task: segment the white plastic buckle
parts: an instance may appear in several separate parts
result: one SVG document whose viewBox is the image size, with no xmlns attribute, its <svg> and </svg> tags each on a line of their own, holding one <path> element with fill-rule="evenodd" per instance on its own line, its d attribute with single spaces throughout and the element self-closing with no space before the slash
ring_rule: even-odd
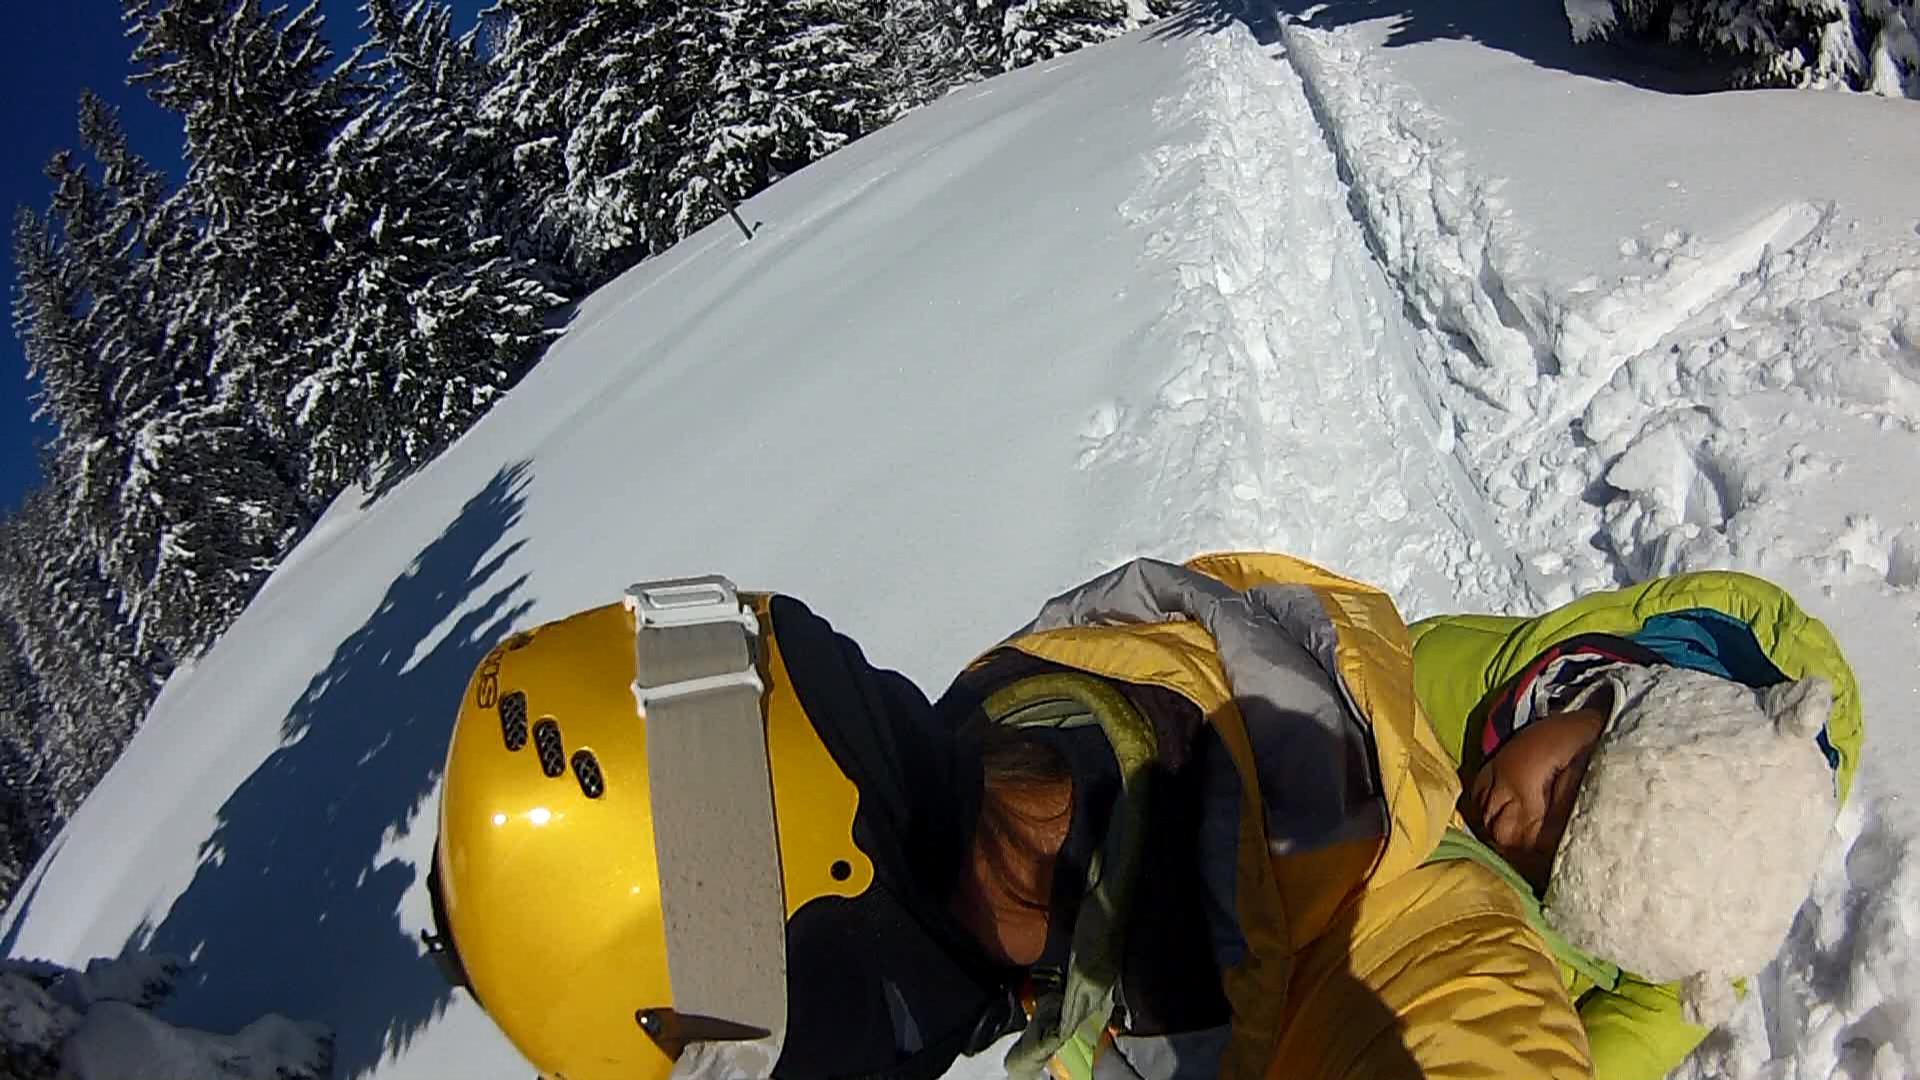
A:
<svg viewBox="0 0 1920 1080">
<path fill-rule="evenodd" d="M 709 575 L 700 577 L 664 580 L 631 584 L 624 597 L 626 608 L 635 614 L 640 628 L 669 628 L 727 622 L 740 623 L 753 637 L 758 635 L 758 619 L 740 604 L 736 586 L 724 576 Z"/>
<path fill-rule="evenodd" d="M 696 626 L 732 623 L 742 627 L 750 640 L 758 637 L 759 625 L 757 617 L 739 602 L 736 586 L 722 575 L 633 583 L 626 592 L 623 603 L 636 617 L 636 640 L 646 631 L 668 632 Z M 750 645 L 743 669 L 643 688 L 636 679 L 631 688 L 643 717 L 652 703 L 683 696 L 736 687 L 750 688 L 757 696 L 766 689 L 755 666 Z"/>
</svg>

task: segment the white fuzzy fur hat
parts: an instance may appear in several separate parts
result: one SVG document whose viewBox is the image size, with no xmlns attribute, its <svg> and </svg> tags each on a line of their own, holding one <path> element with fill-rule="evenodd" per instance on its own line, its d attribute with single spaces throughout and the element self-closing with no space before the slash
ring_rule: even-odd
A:
<svg viewBox="0 0 1920 1080">
<path fill-rule="evenodd" d="M 1694 670 L 1657 665 L 1614 669 L 1580 696 L 1582 701 L 1604 686 L 1612 690 L 1614 714 L 1597 745 L 1553 867 L 1544 905 L 1547 920 L 1575 946 L 1651 981 L 1679 981 L 1690 1018 L 1709 1026 L 1731 1015 L 1733 978 L 1758 972 L 1776 955 L 1808 893 L 1838 812 L 1834 775 L 1815 741 L 1832 708 L 1832 687 L 1817 677 L 1759 690 Z"/>
</svg>

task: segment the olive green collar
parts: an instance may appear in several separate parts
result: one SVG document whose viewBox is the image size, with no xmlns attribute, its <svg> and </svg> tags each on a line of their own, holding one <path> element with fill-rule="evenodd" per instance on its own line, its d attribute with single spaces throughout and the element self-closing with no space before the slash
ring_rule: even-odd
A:
<svg viewBox="0 0 1920 1080">
<path fill-rule="evenodd" d="M 981 707 L 994 722 L 1016 726 L 1073 728 L 1098 724 L 1116 758 L 1122 785 L 1102 843 L 1089 866 L 1087 889 L 1073 927 L 1069 960 L 1064 971 L 1035 971 L 1035 999 L 1029 1024 L 1005 1057 L 1006 1072 L 1015 1077 L 1046 1075 L 1048 1061 L 1056 1063 L 1071 1080 L 1092 1080 L 1094 1054 L 1115 1014 L 1126 923 L 1143 852 L 1151 766 L 1157 757 L 1157 735 L 1150 722 L 1110 683 L 1075 671 L 1027 676 L 992 693 Z"/>
</svg>

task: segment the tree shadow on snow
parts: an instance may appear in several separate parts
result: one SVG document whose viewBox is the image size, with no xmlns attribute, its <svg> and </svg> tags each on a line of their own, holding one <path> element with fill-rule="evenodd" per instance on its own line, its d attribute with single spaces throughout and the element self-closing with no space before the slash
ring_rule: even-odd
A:
<svg viewBox="0 0 1920 1080">
<path fill-rule="evenodd" d="M 422 873 L 404 862 L 374 863 L 388 837 L 407 824 L 439 781 L 456 704 L 478 660 L 532 605 L 522 594 L 527 579 L 498 580 L 521 543 L 505 544 L 521 515 L 528 477 L 525 463 L 501 471 L 391 586 L 371 618 L 341 644 L 283 721 L 284 743 L 226 800 L 192 882 L 159 925 L 138 929 L 126 946 L 188 957 L 193 965 L 164 1016 L 175 1024 L 231 1032 L 268 1011 L 329 1024 L 336 1032 L 336 1076 L 354 1077 L 373 1069 L 388 1051 L 402 1048 L 447 1005 L 449 989 L 396 918 L 402 897 Z"/>
<path fill-rule="evenodd" d="M 1727 89 L 1732 61 L 1708 56 L 1695 49 L 1656 40 L 1629 40 L 1575 43 L 1562 5 L 1552 0 L 1240 0 L 1201 0 L 1163 24 L 1160 33 L 1180 36 L 1217 30 L 1232 22 L 1243 22 L 1264 45 L 1278 39 L 1281 22 L 1297 22 L 1316 29 L 1329 30 L 1380 19 L 1394 20 L 1385 45 L 1390 48 L 1441 40 L 1468 40 L 1521 57 L 1541 67 L 1666 93 L 1697 94 Z"/>
<path fill-rule="evenodd" d="M 1156 38 L 1177 38 L 1215 33 L 1236 22 L 1246 26 L 1260 44 L 1267 45 L 1277 42 L 1280 37 L 1280 11 L 1273 3 L 1262 0 L 1195 0 L 1161 22 L 1149 33 Z"/>
</svg>

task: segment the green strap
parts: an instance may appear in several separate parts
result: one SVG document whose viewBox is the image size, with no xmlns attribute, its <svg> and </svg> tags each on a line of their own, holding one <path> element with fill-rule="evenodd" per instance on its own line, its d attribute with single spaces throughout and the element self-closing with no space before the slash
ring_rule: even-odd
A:
<svg viewBox="0 0 1920 1080">
<path fill-rule="evenodd" d="M 1618 987 L 1623 974 L 1617 965 L 1594 957 L 1575 947 L 1549 924 L 1531 885 L 1496 852 L 1468 833 L 1449 827 L 1432 855 L 1426 861 L 1426 865 L 1462 860 L 1478 863 L 1500 876 L 1521 898 L 1528 922 L 1545 940 L 1556 958 L 1603 990 L 1612 991 Z"/>
<path fill-rule="evenodd" d="M 1099 1031 L 1090 1036 L 1078 1032 L 1051 1057 L 1071 1080 L 1090 1080 L 1094 1075 L 1094 1067 L 1099 1045 Z"/>
<path fill-rule="evenodd" d="M 1069 728 L 1098 723 L 1118 763 L 1122 786 L 1103 842 L 1089 863 L 1087 888 L 1076 919 L 1065 977 L 1043 981 L 1036 993 L 1034 1016 L 1005 1058 L 1006 1072 L 1014 1077 L 1039 1075 L 1050 1059 L 1073 1080 L 1092 1080 L 1094 1053 L 1112 1017 L 1132 888 L 1139 872 L 1144 840 L 1149 768 L 1157 756 L 1157 737 L 1150 724 L 1111 683 L 1077 673 L 1048 673 L 1019 680 L 991 694 L 982 707 L 994 722 L 1023 727 L 1047 726 Z"/>
</svg>

